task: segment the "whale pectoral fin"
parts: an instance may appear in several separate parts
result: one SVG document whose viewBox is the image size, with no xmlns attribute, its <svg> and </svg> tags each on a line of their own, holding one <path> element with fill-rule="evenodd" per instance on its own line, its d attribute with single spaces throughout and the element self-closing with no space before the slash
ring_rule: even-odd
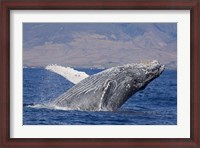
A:
<svg viewBox="0 0 200 148">
<path fill-rule="evenodd" d="M 78 71 L 74 69 L 69 67 L 65 67 L 58 65 L 49 65 L 45 67 L 45 69 L 58 74 L 62 76 L 68 80 L 69 81 L 75 84 L 79 83 L 79 82 L 88 77 L 90 76 L 88 75 L 84 72 Z"/>
<path fill-rule="evenodd" d="M 113 93 L 116 87 L 116 82 L 115 81 L 107 80 L 104 85 L 103 90 L 103 91 L 100 102 L 99 110 L 103 110 L 103 106 L 104 108 L 107 104 L 107 102 L 109 98 Z"/>
</svg>

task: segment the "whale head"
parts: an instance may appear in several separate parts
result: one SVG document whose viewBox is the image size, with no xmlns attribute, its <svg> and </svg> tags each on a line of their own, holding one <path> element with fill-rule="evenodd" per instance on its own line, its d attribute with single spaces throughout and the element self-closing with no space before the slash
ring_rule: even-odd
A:
<svg viewBox="0 0 200 148">
<path fill-rule="evenodd" d="M 155 60 L 147 63 L 133 64 L 128 64 L 123 66 L 115 67 L 116 68 L 112 71 L 118 75 L 113 79 L 106 82 L 107 84 L 108 85 L 104 85 L 108 87 L 107 93 L 104 94 L 105 101 L 103 103 L 101 110 L 114 111 L 118 109 L 122 105 L 134 94 L 138 91 L 144 89 L 149 83 L 160 75 L 164 70 L 164 65 L 160 64 L 159 62 Z"/>
</svg>

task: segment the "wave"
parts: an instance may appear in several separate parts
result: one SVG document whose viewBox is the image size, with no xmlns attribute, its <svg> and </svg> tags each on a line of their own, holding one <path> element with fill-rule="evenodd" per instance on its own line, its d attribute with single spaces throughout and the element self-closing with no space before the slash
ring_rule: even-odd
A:
<svg viewBox="0 0 200 148">
<path fill-rule="evenodd" d="M 28 67 L 30 66 L 23 66 L 24 70 L 26 68 L 39 68 L 41 67 L 36 67 L 32 66 Z"/>
<path fill-rule="evenodd" d="M 58 110 L 62 110 L 67 111 L 68 110 L 72 110 L 72 109 L 65 107 L 61 107 L 51 104 L 28 104 L 30 105 L 26 105 L 25 107 L 39 109 L 43 109 Z"/>
</svg>

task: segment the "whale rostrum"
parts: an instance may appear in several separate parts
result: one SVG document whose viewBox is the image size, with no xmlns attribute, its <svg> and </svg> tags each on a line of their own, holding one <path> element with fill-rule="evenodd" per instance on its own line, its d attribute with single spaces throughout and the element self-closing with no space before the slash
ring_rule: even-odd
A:
<svg viewBox="0 0 200 148">
<path fill-rule="evenodd" d="M 58 97 L 50 103 L 53 105 L 61 108 L 65 108 L 69 110 L 97 111 L 115 111 L 119 108 L 134 94 L 138 91 L 144 89 L 149 83 L 160 75 L 164 70 L 164 65 L 160 64 L 159 62 L 154 60 L 154 61 L 146 63 L 132 64 L 128 64 L 121 66 L 113 67 L 105 70 L 96 74 L 89 76 L 82 80 L 67 91 Z"/>
</svg>

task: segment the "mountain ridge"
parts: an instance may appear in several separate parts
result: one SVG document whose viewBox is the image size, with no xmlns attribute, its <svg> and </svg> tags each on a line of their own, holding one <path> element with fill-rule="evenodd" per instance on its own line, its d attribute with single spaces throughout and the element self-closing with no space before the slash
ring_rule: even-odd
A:
<svg viewBox="0 0 200 148">
<path fill-rule="evenodd" d="M 163 64 L 169 69 L 177 69 L 177 27 L 176 23 L 23 23 L 23 65 L 28 66 L 41 67 L 51 64 L 56 64 L 73 67 L 93 67 L 99 68 L 103 67 L 108 68 L 114 66 L 130 63 L 138 63 L 141 61 L 157 60 Z"/>
</svg>

